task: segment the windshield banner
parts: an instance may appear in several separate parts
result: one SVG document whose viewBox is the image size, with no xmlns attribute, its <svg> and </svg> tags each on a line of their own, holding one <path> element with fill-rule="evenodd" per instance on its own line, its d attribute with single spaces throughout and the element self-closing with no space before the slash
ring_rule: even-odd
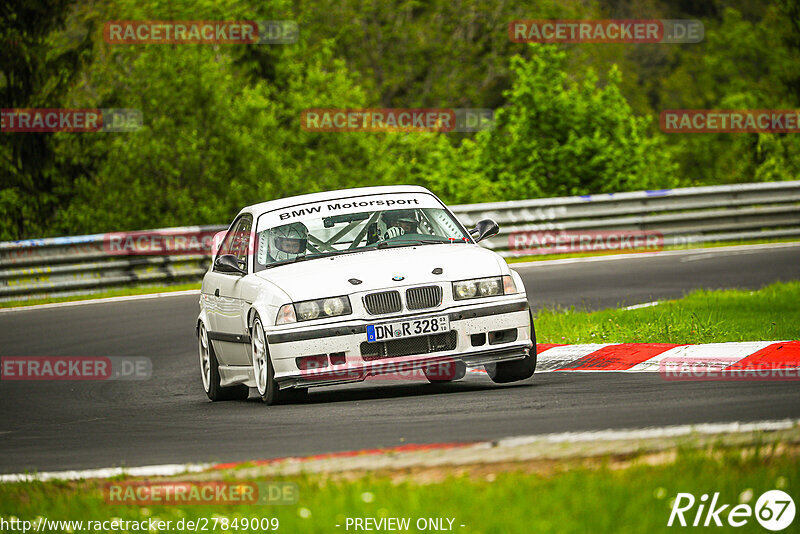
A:
<svg viewBox="0 0 800 534">
<path fill-rule="evenodd" d="M 424 193 L 390 193 L 333 199 L 281 208 L 264 214 L 259 217 L 257 228 L 258 232 L 271 228 L 295 222 L 338 215 L 388 210 L 422 208 L 435 208 L 442 209 L 443 205 L 432 195 Z"/>
</svg>

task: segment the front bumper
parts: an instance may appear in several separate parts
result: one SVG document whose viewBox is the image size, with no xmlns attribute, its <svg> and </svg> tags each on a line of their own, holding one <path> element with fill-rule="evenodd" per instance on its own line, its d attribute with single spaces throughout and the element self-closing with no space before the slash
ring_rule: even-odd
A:
<svg viewBox="0 0 800 534">
<path fill-rule="evenodd" d="M 289 377 L 278 380 L 280 389 L 295 387 L 311 387 L 328 386 L 362 381 L 371 376 L 393 375 L 401 379 L 407 378 L 414 379 L 420 376 L 416 371 L 440 365 L 443 369 L 438 376 L 444 376 L 451 371 L 454 362 L 461 361 L 469 367 L 476 367 L 488 364 L 523 359 L 528 355 L 532 345 L 531 341 L 511 347 L 492 349 L 465 354 L 408 356 L 395 358 L 387 358 L 377 362 L 367 362 L 354 366 L 333 366 L 328 370 L 322 369 L 306 372 L 298 377 Z"/>
<path fill-rule="evenodd" d="M 454 306 L 445 309 L 366 320 L 351 320 L 334 325 L 314 328 L 274 329 L 267 333 L 271 358 L 275 372 L 275 378 L 281 388 L 323 386 L 362 381 L 371 376 L 398 374 L 402 376 L 435 365 L 449 365 L 458 360 L 471 367 L 520 359 L 526 357 L 532 346 L 529 307 L 524 295 L 498 302 Z M 362 357 L 361 345 L 366 341 L 366 328 L 368 324 L 389 322 L 445 314 L 449 315 L 451 332 L 456 336 L 455 349 L 427 353 L 374 359 Z M 302 370 L 297 367 L 296 357 L 328 354 L 344 352 L 346 363 L 310 370 Z M 498 331 L 516 331 L 509 341 L 490 342 L 489 333 Z M 476 345 L 473 336 L 485 338 L 484 343 Z"/>
</svg>

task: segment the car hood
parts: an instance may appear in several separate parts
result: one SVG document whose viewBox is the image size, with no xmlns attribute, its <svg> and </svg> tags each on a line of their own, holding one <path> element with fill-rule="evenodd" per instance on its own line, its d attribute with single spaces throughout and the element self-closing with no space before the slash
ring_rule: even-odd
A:
<svg viewBox="0 0 800 534">
<path fill-rule="evenodd" d="M 395 287 L 508 274 L 508 266 L 500 256 L 493 252 L 476 245 L 466 244 L 442 244 L 375 250 L 317 259 L 277 267 L 259 272 L 255 276 L 268 280 L 283 290 L 295 302 L 305 300 Z M 361 284 L 353 285 L 348 279 L 362 280 Z M 442 268 L 442 274 L 436 275 L 432 271 L 437 268 Z M 404 277 L 394 281 L 393 277 Z"/>
</svg>

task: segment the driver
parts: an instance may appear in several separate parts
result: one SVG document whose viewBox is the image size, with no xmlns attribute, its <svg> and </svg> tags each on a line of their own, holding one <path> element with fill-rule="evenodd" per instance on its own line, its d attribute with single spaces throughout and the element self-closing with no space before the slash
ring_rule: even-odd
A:
<svg viewBox="0 0 800 534">
<path fill-rule="evenodd" d="M 268 231 L 268 249 L 267 253 L 268 261 L 263 264 L 279 262 L 290 260 L 305 254 L 307 245 L 308 231 L 307 227 L 302 223 L 297 222 L 273 228 Z"/>
<path fill-rule="evenodd" d="M 387 228 L 384 234 L 384 239 L 390 239 L 401 235 L 414 233 L 418 233 L 418 223 L 415 210 L 393 210 L 386 213 L 381 217 Z"/>
</svg>

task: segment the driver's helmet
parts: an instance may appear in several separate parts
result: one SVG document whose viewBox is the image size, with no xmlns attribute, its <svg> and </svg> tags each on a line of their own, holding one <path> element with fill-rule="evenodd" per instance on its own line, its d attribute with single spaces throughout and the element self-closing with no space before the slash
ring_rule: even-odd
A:
<svg viewBox="0 0 800 534">
<path fill-rule="evenodd" d="M 418 223 L 415 210 L 393 210 L 385 213 L 383 219 L 387 227 L 401 227 L 404 233 L 417 233 Z"/>
<path fill-rule="evenodd" d="M 269 232 L 269 254 L 272 258 L 276 262 L 289 260 L 306 253 L 308 230 L 304 224 L 299 222 L 272 228 Z"/>
</svg>

